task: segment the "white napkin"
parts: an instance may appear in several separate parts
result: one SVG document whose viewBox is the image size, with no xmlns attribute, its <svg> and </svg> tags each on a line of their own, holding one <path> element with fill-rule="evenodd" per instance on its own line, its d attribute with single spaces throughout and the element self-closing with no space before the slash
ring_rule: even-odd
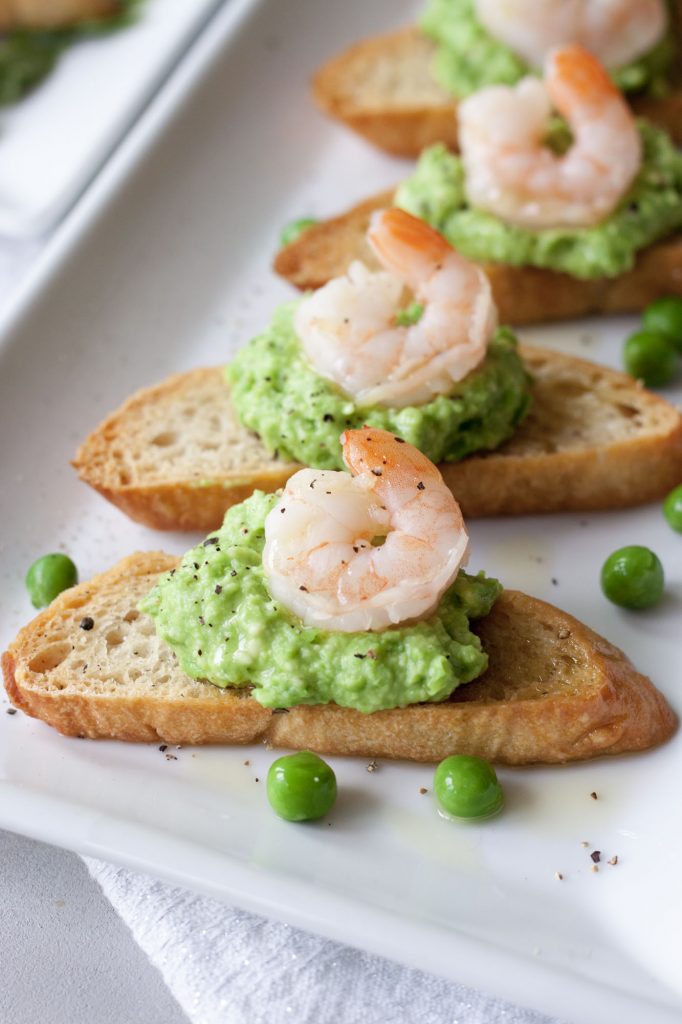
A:
<svg viewBox="0 0 682 1024">
<path fill-rule="evenodd" d="M 469 989 L 418 971 L 222 904 L 94 859 L 84 858 L 89 871 L 162 976 L 192 1024 L 386 1024 L 560 1024 L 546 1016 L 506 1004 Z"/>
</svg>

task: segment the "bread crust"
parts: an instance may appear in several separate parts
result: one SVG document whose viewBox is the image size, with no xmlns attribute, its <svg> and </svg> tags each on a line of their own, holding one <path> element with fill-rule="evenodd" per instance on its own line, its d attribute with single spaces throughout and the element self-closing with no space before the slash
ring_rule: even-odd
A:
<svg viewBox="0 0 682 1024">
<path fill-rule="evenodd" d="M 560 272 L 532 267 L 514 267 L 506 264 L 486 263 L 481 265 L 490 281 L 501 322 L 517 325 L 527 325 L 604 313 L 638 312 L 655 299 L 667 295 L 682 296 L 682 235 L 676 235 L 640 251 L 632 270 L 618 277 L 582 280 Z M 273 265 L 275 271 L 300 290 L 317 289 L 332 278 L 343 275 L 352 261 L 359 258 L 375 269 L 378 264 L 366 240 L 366 233 L 372 213 L 393 204 L 393 190 L 375 195 L 337 216 L 309 227 L 297 240 L 277 252 Z"/>
<path fill-rule="evenodd" d="M 324 753 L 435 762 L 452 753 L 467 753 L 510 765 L 564 762 L 645 749 L 665 741 L 675 730 L 677 720 L 662 694 L 632 666 L 623 653 L 574 618 L 541 601 L 513 591 L 504 591 L 490 614 L 475 625 L 491 661 L 486 673 L 473 683 L 460 687 L 449 701 L 365 714 L 333 705 L 296 707 L 285 713 L 272 712 L 241 691 L 225 690 L 181 676 L 182 692 L 155 678 L 153 665 L 135 687 L 120 683 L 106 692 L 96 692 L 86 676 L 74 677 L 52 653 L 58 645 L 72 649 L 77 643 L 106 683 L 107 669 L 88 653 L 88 644 L 101 643 L 96 627 L 84 634 L 79 622 L 98 601 L 120 612 L 121 622 L 160 574 L 177 565 L 177 559 L 159 552 L 134 554 L 92 580 L 67 591 L 23 629 L 1 659 L 6 690 L 14 706 L 68 735 L 141 742 L 242 744 L 263 741 L 274 746 L 314 750 Z M 556 665 L 558 657 L 571 667 L 558 684 Z"/>
<path fill-rule="evenodd" d="M 457 150 L 457 101 L 435 81 L 430 71 L 437 45 L 421 33 L 416 25 L 388 33 L 362 40 L 331 59 L 318 70 L 311 83 L 313 98 L 323 112 L 340 121 L 373 144 L 394 155 L 414 158 L 427 146 L 441 142 Z M 634 111 L 665 129 L 677 144 L 682 144 L 682 89 L 676 79 L 672 92 L 663 98 L 634 97 L 631 101 Z M 405 95 L 405 88 L 397 89 L 395 83 L 406 77 L 405 68 L 414 86 L 413 96 Z"/>
<path fill-rule="evenodd" d="M 0 0 L 0 30 L 21 28 L 30 29 L 48 29 L 65 27 L 86 19 L 101 18 L 115 14 L 120 8 L 120 0 Z"/>
</svg>

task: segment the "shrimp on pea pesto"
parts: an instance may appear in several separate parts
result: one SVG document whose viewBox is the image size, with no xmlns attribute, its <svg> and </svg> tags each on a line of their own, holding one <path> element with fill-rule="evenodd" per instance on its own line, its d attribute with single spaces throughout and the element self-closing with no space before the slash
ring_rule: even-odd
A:
<svg viewBox="0 0 682 1024">
<path fill-rule="evenodd" d="M 394 624 L 426 617 L 433 611 L 467 559 L 468 537 L 458 503 L 433 464 L 412 446 L 386 431 L 367 427 L 342 433 L 343 459 L 351 472 L 302 470 L 291 476 L 278 503 L 266 517 L 263 565 L 271 596 L 309 625 L 333 632 L 380 631 Z"/>
<path fill-rule="evenodd" d="M 618 69 L 650 51 L 662 38 L 668 26 L 667 0 L 475 0 L 476 18 L 495 39 L 503 43 L 532 67 L 541 68 L 547 54 L 555 45 L 578 44 L 589 50 L 609 69 Z"/>
<path fill-rule="evenodd" d="M 533 229 L 567 226 L 590 226 L 601 221 L 613 211 L 638 175 L 642 159 L 641 139 L 634 116 L 598 61 L 582 47 L 570 46 L 551 51 L 546 64 L 544 82 L 528 77 L 513 87 L 493 85 L 469 97 L 459 106 L 459 137 L 467 197 L 471 205 L 490 212 L 507 223 Z M 559 156 L 544 143 L 553 107 L 566 118 L 573 137 L 569 150 Z"/>
<path fill-rule="evenodd" d="M 489 282 L 483 271 L 460 256 L 439 233 L 424 222 L 399 209 L 393 208 L 375 213 L 366 238 L 385 270 L 373 272 L 360 261 L 353 262 L 345 275 L 334 279 L 301 302 L 295 317 L 295 330 L 315 371 L 335 382 L 361 406 L 384 405 L 396 407 L 423 404 L 437 395 L 451 393 L 454 383 L 465 377 L 485 359 L 488 342 L 497 324 L 497 314 Z"/>
</svg>

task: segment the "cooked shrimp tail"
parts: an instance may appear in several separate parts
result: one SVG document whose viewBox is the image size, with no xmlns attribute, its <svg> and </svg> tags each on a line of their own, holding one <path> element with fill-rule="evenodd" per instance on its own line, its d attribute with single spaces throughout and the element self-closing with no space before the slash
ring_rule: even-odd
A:
<svg viewBox="0 0 682 1024">
<path fill-rule="evenodd" d="M 333 280 L 300 304 L 295 321 L 296 331 L 313 366 L 322 375 L 334 381 L 361 406 L 386 405 L 397 407 L 421 404 L 448 391 L 483 361 L 497 318 L 489 282 L 481 270 L 461 257 L 436 230 L 404 211 L 394 208 L 375 213 L 367 237 L 385 271 L 372 272 L 359 262 L 352 264 L 346 276 Z M 408 300 L 407 292 L 416 302 L 418 312 L 415 322 L 403 323 L 401 314 Z"/>
<path fill-rule="evenodd" d="M 558 45 L 579 44 L 589 50 L 609 69 L 618 69 L 644 55 L 662 39 L 669 21 L 666 0 L 475 0 L 476 18 L 494 38 L 505 44 L 533 68 L 541 68 L 549 51 Z"/>
<path fill-rule="evenodd" d="M 460 140 L 467 196 L 471 205 L 488 211 L 508 223 L 533 229 L 563 226 L 589 226 L 600 222 L 614 210 L 633 182 L 642 164 L 641 140 L 633 114 L 596 58 L 578 45 L 554 49 L 547 58 L 544 83 L 528 77 L 514 87 L 495 86 L 468 97 L 459 107 Z M 545 143 L 552 104 L 566 119 L 573 134 L 573 143 L 564 155 L 556 155 Z"/>
<path fill-rule="evenodd" d="M 308 625 L 341 632 L 381 630 L 402 622 L 419 620 L 433 612 L 465 561 L 468 548 L 468 537 L 458 504 L 436 468 L 421 452 L 388 432 L 367 427 L 342 434 L 343 456 L 351 473 L 302 469 L 289 480 L 280 501 L 266 518 L 263 563 L 271 595 Z"/>
</svg>

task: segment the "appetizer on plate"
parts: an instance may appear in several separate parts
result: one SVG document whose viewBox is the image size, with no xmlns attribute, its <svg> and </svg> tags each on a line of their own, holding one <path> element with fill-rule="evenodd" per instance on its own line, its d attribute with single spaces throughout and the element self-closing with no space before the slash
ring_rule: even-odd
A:
<svg viewBox="0 0 682 1024">
<path fill-rule="evenodd" d="M 277 745 L 339 753 L 433 761 L 458 751 L 512 764 L 578 760 L 600 754 L 639 750 L 666 740 L 676 721 L 663 696 L 612 646 L 568 615 L 520 593 L 505 592 L 496 580 L 464 573 L 469 541 L 459 506 L 436 468 L 424 455 L 388 431 L 369 428 L 345 431 L 341 439 L 346 470 L 300 470 L 280 494 L 257 493 L 228 511 L 222 527 L 179 561 L 161 554 L 133 555 L 108 572 L 63 593 L 20 634 L 3 657 L 5 685 L 14 704 L 70 735 L 179 743 L 245 743 L 264 738 Z"/>
<path fill-rule="evenodd" d="M 40 82 L 51 71 L 62 52 L 77 41 L 122 27 L 128 23 L 140 0 L 0 0 L 0 51 L 0 105 L 11 104 L 20 99 Z"/>
<path fill-rule="evenodd" d="M 682 157 L 665 133 L 644 121 L 637 121 L 595 58 L 578 46 L 555 49 L 547 59 L 545 81 L 528 76 L 515 86 L 492 86 L 475 93 L 460 105 L 459 116 L 460 157 L 439 144 L 423 152 L 414 175 L 399 187 L 393 201 L 432 224 L 466 257 L 481 262 L 488 274 L 502 319 L 515 325 L 601 312 L 635 311 L 662 295 L 682 295 Z M 392 200 L 383 194 L 330 221 L 311 226 L 276 256 L 275 270 L 300 288 L 316 287 L 343 272 L 353 258 L 367 256 L 364 234 L 370 212 Z"/>
<path fill-rule="evenodd" d="M 607 66 L 616 85 L 626 93 L 634 110 L 667 130 L 676 142 L 682 142 L 682 70 L 681 3 L 662 0 L 512 0 L 430 0 L 418 25 L 359 42 L 328 62 L 313 79 L 313 95 L 319 107 L 383 149 L 401 156 L 416 156 L 425 147 L 438 142 L 457 146 L 457 105 L 470 94 L 490 84 L 512 85 L 541 67 L 550 48 L 576 42 L 593 52 Z"/>
<path fill-rule="evenodd" d="M 384 269 L 372 272 L 361 261 L 317 292 L 277 310 L 268 329 L 240 351 L 231 366 L 183 373 L 136 394 L 85 440 L 73 462 L 82 479 L 134 519 L 159 529 L 215 529 L 227 508 L 260 487 L 269 490 L 282 486 L 300 463 L 325 470 L 342 468 L 339 431 L 368 424 L 394 431 L 434 460 L 468 516 L 622 507 L 662 498 L 682 474 L 682 417 L 675 408 L 622 374 L 570 356 L 518 344 L 509 328 L 499 328 L 486 276 L 459 256 L 432 228 L 401 210 L 392 209 L 376 214 L 368 238 Z"/>
</svg>

